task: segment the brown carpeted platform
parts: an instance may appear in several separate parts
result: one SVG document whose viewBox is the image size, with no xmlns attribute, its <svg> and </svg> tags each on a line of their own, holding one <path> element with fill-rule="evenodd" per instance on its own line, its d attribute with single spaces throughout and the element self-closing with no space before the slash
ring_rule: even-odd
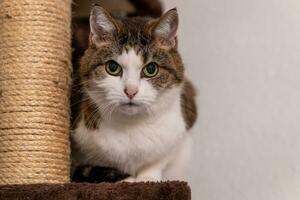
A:
<svg viewBox="0 0 300 200">
<path fill-rule="evenodd" d="M 169 182 L 164 182 L 156 183 L 152 182 L 144 183 L 124 183 L 110 184 L 106 183 L 96 184 L 80 183 L 58 184 L 15 185 L 6 185 L 0 186 L 0 199 L 3 200 L 70 200 L 190 200 L 191 196 L 190 189 L 186 182 L 171 181 Z"/>
</svg>

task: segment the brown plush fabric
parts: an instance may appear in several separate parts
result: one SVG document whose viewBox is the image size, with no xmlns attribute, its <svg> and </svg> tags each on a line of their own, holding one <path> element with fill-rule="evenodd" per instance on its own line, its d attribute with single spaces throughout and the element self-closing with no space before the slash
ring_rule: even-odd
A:
<svg viewBox="0 0 300 200">
<path fill-rule="evenodd" d="M 6 185 L 0 186 L 0 200 L 7 200 L 56 200 L 190 200 L 191 196 L 190 189 L 186 182 L 172 181 L 168 182 L 164 182 L 156 183 L 152 182 L 144 183 L 127 183 L 107 184 L 109 183 L 101 184 L 75 183 L 65 184 L 55 184 L 51 185 L 47 184 L 25 185 Z"/>
</svg>

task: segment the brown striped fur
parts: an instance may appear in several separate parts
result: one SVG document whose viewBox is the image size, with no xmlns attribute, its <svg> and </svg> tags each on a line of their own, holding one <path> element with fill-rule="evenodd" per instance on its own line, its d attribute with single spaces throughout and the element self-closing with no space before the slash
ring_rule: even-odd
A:
<svg viewBox="0 0 300 200">
<path fill-rule="evenodd" d="M 195 98 L 196 95 L 195 90 L 192 84 L 189 80 L 185 80 L 181 96 L 181 104 L 183 116 L 186 124 L 186 128 L 189 129 L 193 126 L 196 120 L 197 116 L 197 109 L 196 105 Z"/>
</svg>

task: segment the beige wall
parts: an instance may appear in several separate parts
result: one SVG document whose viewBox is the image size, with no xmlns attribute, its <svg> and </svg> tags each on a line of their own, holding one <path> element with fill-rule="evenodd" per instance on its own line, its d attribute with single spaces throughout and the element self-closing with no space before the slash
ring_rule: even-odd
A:
<svg viewBox="0 0 300 200">
<path fill-rule="evenodd" d="M 199 89 L 199 107 L 200 115 L 198 123 L 193 132 L 195 144 L 193 160 L 190 173 L 190 181 L 193 188 L 193 200 L 300 200 L 300 0 L 170 0 L 166 0 L 166 7 L 170 8 L 176 5 L 179 9 L 181 20 L 179 35 L 180 39 L 180 47 L 189 75 Z"/>
</svg>

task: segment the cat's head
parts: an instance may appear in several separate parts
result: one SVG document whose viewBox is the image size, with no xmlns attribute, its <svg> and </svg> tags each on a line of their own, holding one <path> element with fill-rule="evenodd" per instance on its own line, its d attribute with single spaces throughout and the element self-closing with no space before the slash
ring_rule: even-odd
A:
<svg viewBox="0 0 300 200">
<path fill-rule="evenodd" d="M 109 13 L 99 6 L 96 6 L 91 10 L 90 21 L 91 32 L 90 37 L 90 45 L 82 59 L 81 64 L 81 79 L 84 84 L 84 89 L 92 100 L 103 112 L 108 111 L 112 111 L 128 115 L 133 115 L 142 114 L 155 109 L 161 109 L 174 101 L 180 94 L 180 90 L 184 77 L 184 68 L 179 54 L 177 50 L 177 42 L 176 33 L 178 25 L 178 15 L 176 9 L 170 10 L 161 17 L 157 19 L 147 18 L 136 18 L 114 19 Z"/>
</svg>

